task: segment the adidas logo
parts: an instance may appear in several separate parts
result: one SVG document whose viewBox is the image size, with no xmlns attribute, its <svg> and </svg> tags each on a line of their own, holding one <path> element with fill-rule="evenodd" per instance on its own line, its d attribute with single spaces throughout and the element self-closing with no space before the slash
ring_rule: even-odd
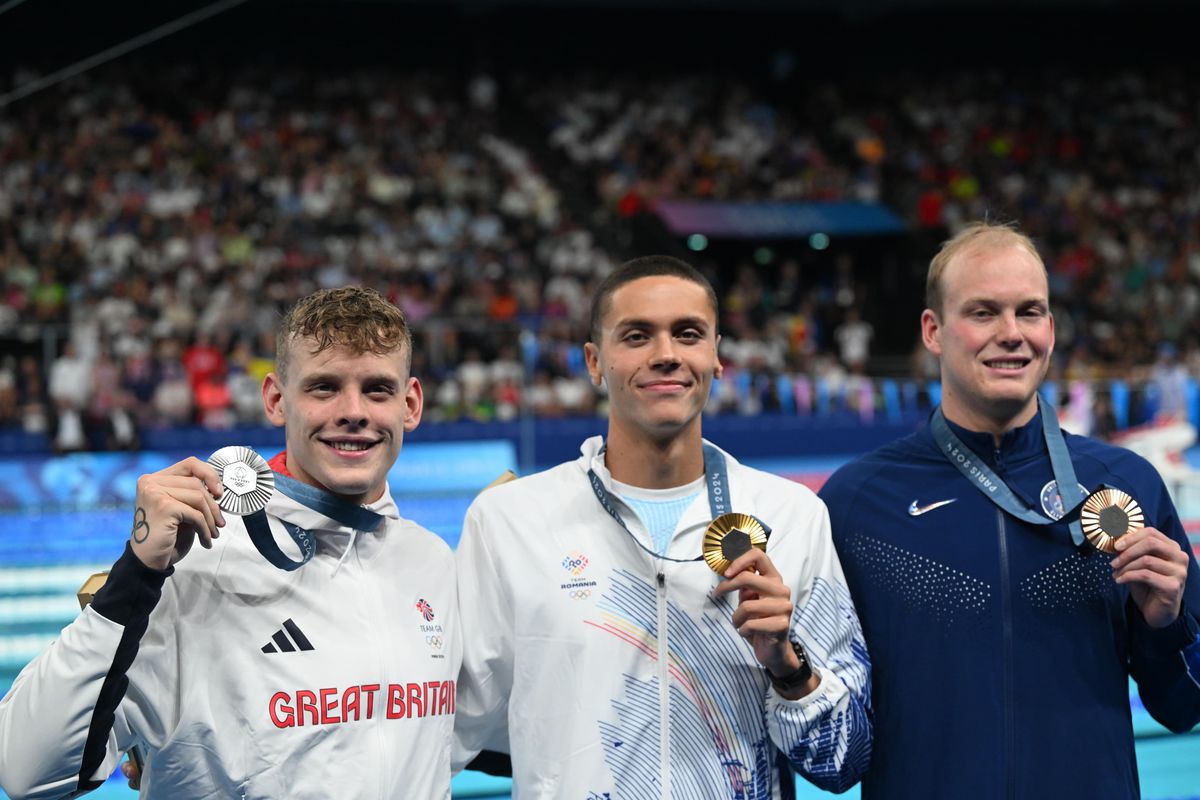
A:
<svg viewBox="0 0 1200 800">
<path fill-rule="evenodd" d="M 272 636 L 272 641 L 260 648 L 263 653 L 306 651 L 314 650 L 313 646 L 296 624 L 289 618 L 283 622 L 282 629 L 278 631 Z"/>
</svg>

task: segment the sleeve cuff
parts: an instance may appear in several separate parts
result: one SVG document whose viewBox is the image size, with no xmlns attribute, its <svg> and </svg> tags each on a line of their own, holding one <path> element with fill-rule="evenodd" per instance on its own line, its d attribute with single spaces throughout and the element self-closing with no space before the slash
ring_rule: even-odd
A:
<svg viewBox="0 0 1200 800">
<path fill-rule="evenodd" d="M 97 593 L 91 605 L 93 610 L 112 622 L 125 626 L 135 619 L 148 617 L 161 597 L 162 587 L 167 577 L 174 572 L 173 566 L 164 571 L 155 570 L 143 564 L 133 552 L 130 544 L 126 542 L 124 553 L 114 564 L 104 585 Z"/>
<path fill-rule="evenodd" d="M 770 681 L 768 675 L 768 697 L 770 702 L 782 708 L 787 708 L 804 711 L 815 704 L 837 702 L 837 697 L 828 698 L 827 694 L 831 686 L 839 685 L 838 679 L 827 669 L 813 664 L 813 673 L 818 675 L 820 679 L 818 686 L 811 692 L 794 700 L 782 696 Z"/>
<path fill-rule="evenodd" d="M 1155 629 L 1146 624 L 1140 612 L 1135 608 L 1133 615 L 1137 638 L 1143 645 L 1143 649 L 1151 656 L 1157 658 L 1174 658 L 1184 649 L 1195 644 L 1200 636 L 1200 626 L 1187 606 L 1182 606 L 1178 618 L 1170 624 L 1162 628 Z"/>
</svg>

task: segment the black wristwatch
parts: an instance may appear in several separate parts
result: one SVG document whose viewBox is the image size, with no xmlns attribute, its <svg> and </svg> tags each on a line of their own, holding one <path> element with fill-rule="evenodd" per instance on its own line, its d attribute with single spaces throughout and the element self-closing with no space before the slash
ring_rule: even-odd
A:
<svg viewBox="0 0 1200 800">
<path fill-rule="evenodd" d="M 790 692 L 805 685 L 814 673 L 805 651 L 800 643 L 793 639 L 789 641 L 800 663 L 799 667 L 791 673 L 782 677 L 776 676 L 768 670 L 768 675 L 774 688 L 779 692 Z"/>
</svg>

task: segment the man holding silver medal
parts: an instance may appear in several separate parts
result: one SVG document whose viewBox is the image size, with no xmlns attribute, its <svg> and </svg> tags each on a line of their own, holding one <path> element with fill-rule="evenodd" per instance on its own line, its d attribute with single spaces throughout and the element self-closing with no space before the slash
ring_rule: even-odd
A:
<svg viewBox="0 0 1200 800">
<path fill-rule="evenodd" d="M 792 797 L 792 769 L 821 787 L 841 791 L 856 782 L 871 753 L 869 665 L 861 633 L 829 535 L 826 509 L 808 488 L 744 466 L 701 438 L 701 416 L 714 378 L 719 376 L 716 296 L 705 278 L 687 264 L 665 256 L 629 261 L 602 282 L 593 299 L 586 363 L 593 382 L 608 385 L 608 435 L 584 441 L 580 459 L 486 491 L 470 506 L 458 550 L 461 610 L 467 637 L 456 726 L 456 768 L 484 750 L 511 754 L 514 797 Z"/>
<path fill-rule="evenodd" d="M 1046 270 L 1032 242 L 1012 227 L 977 222 L 944 244 L 930 265 L 922 330 L 924 345 L 941 360 L 942 401 L 926 428 L 839 469 L 820 491 L 831 513 L 834 538 L 864 627 L 873 662 L 876 742 L 871 766 L 863 781 L 863 800 L 925 798 L 1138 798 L 1139 788 L 1127 687 L 1132 675 L 1147 712 L 1172 731 L 1187 731 L 1200 719 L 1200 579 L 1178 516 L 1162 481 L 1149 463 L 1129 451 L 1060 431 L 1053 409 L 1037 397 L 1055 344 Z"/>
<path fill-rule="evenodd" d="M 92 603 L 50 648 L 24 669 L 0 705 L 0 786 L 13 797 L 59 797 L 93 789 L 109 775 L 123 751 L 136 747 L 145 757 L 141 791 L 151 797 L 325 798 L 330 797 L 449 797 L 449 749 L 461 650 L 452 552 L 438 537 L 400 517 L 386 481 L 404 438 L 420 421 L 424 397 L 419 382 L 409 374 L 412 339 L 401 311 L 370 289 L 323 290 L 300 301 L 284 318 L 279 336 L 276 369 L 263 383 L 263 402 L 270 421 L 284 427 L 287 449 L 268 464 L 247 448 L 223 448 L 207 463 L 193 457 L 138 480 L 131 540 Z"/>
</svg>

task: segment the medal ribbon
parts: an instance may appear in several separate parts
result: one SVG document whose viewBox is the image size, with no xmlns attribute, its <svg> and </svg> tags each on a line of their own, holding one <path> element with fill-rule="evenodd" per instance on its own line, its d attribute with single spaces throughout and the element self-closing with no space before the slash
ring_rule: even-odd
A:
<svg viewBox="0 0 1200 800">
<path fill-rule="evenodd" d="M 940 405 L 934 411 L 930 421 L 931 431 L 943 455 L 986 497 L 1002 510 L 1023 521 L 1038 525 L 1050 525 L 1059 522 L 1036 511 L 1023 502 L 989 466 L 950 430 Z M 1058 422 L 1052 410 L 1047 408 L 1039 394 L 1038 403 L 1044 438 L 1049 454 L 1054 477 L 1074 544 L 1081 547 L 1085 540 L 1078 516 L 1075 512 L 1084 499 Z"/>
<path fill-rule="evenodd" d="M 709 444 L 703 444 L 703 453 L 706 490 L 711 513 L 714 519 L 731 511 L 730 496 L 725 458 L 721 451 Z M 588 477 L 594 492 L 601 506 L 625 531 L 638 547 L 656 559 L 682 563 L 689 563 L 703 560 L 703 555 L 688 559 L 673 558 L 658 554 L 644 545 L 630 530 L 611 501 L 609 494 L 594 469 L 588 469 Z M 759 520 L 769 537 L 771 529 Z"/>
<path fill-rule="evenodd" d="M 277 472 L 274 476 L 276 490 L 310 509 L 337 522 L 341 525 L 358 531 L 373 532 L 385 518 L 368 508 L 348 502 L 326 491 L 298 481 Z M 287 571 L 292 571 L 306 564 L 315 555 L 316 539 L 310 532 L 291 523 L 281 520 L 283 527 L 301 551 L 301 559 L 297 561 L 284 554 L 273 537 L 265 510 L 260 510 L 243 518 L 251 540 L 262 556 L 275 567 Z"/>
</svg>

